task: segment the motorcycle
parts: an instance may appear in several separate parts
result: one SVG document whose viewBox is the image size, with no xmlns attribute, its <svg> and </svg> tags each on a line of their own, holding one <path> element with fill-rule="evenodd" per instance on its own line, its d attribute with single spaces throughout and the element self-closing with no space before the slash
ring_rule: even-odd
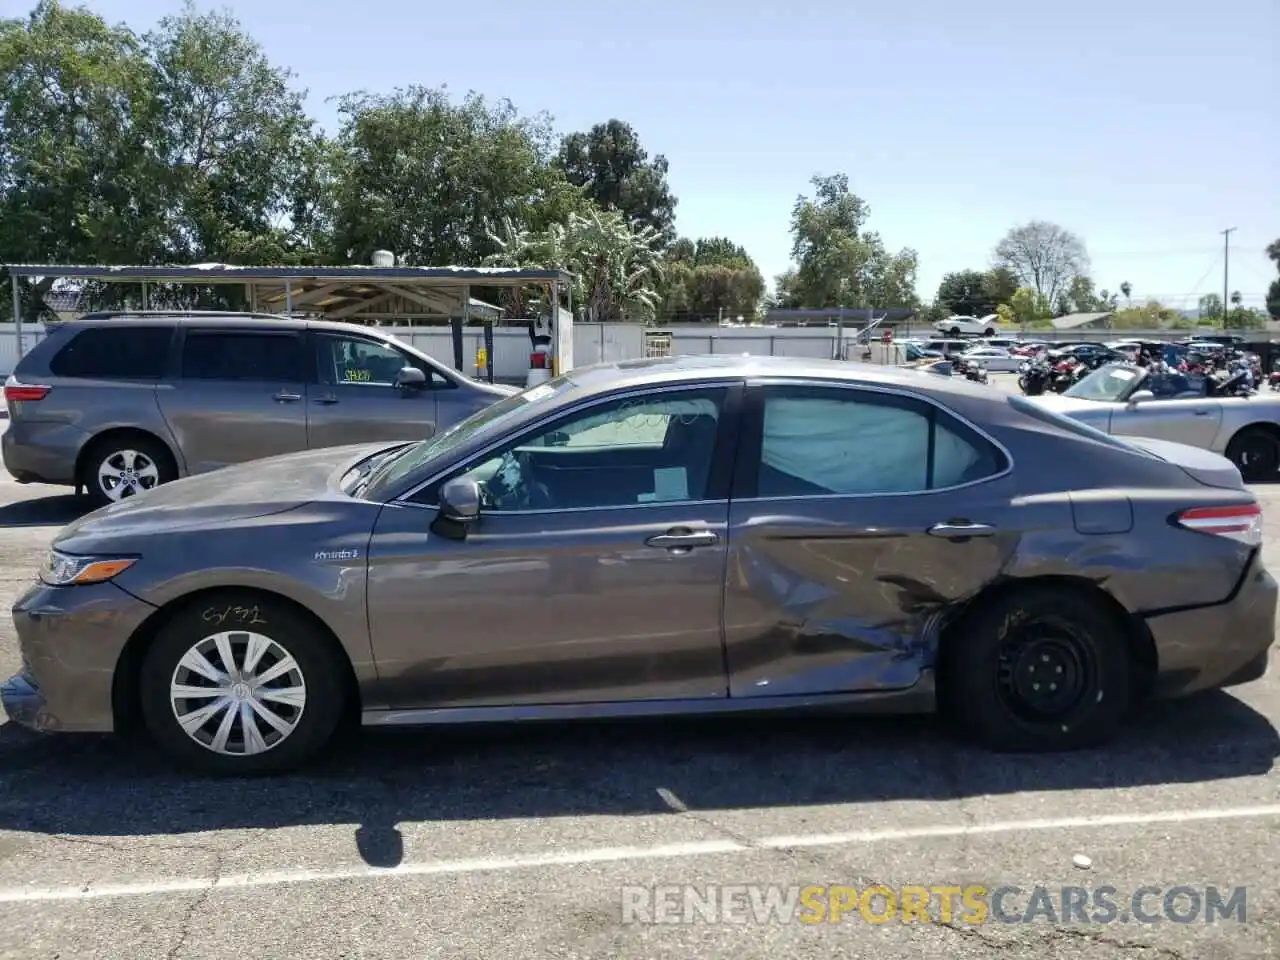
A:
<svg viewBox="0 0 1280 960">
<path fill-rule="evenodd" d="M 1043 358 L 1038 357 L 1021 363 L 1018 369 L 1019 376 L 1018 385 L 1023 394 L 1029 396 L 1035 396 L 1042 395 L 1047 389 L 1051 376 L 1051 370 Z"/>
<path fill-rule="evenodd" d="M 978 362 L 957 358 L 954 365 L 956 371 L 964 376 L 971 381 L 986 384 L 989 382 L 988 375 L 985 366 Z"/>
<path fill-rule="evenodd" d="M 1063 393 L 1075 384 L 1081 378 L 1078 374 L 1083 365 L 1072 359 L 1065 359 L 1058 362 L 1053 366 L 1048 387 L 1054 392 L 1059 394 Z"/>
</svg>

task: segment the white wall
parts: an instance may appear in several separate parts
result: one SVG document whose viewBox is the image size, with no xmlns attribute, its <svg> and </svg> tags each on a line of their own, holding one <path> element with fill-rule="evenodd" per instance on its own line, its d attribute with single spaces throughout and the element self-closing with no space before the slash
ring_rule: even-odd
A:
<svg viewBox="0 0 1280 960">
<path fill-rule="evenodd" d="M 851 347 L 857 331 L 844 330 L 844 350 L 837 350 L 837 328 L 730 328 L 689 326 L 665 328 L 662 333 L 671 335 L 671 355 L 704 355 L 715 354 L 738 355 L 770 355 L 829 359 L 839 356 L 852 357 Z"/>
</svg>

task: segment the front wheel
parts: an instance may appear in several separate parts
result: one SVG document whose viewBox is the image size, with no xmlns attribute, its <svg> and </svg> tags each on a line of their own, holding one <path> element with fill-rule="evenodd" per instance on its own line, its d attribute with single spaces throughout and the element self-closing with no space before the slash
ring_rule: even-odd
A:
<svg viewBox="0 0 1280 960">
<path fill-rule="evenodd" d="M 208 597 L 179 611 L 161 628 L 143 661 L 140 680 L 141 705 L 147 728 L 159 747 L 180 763 L 208 773 L 238 775 L 288 770 L 314 757 L 333 739 L 345 709 L 342 664 L 331 639 L 320 634 L 316 626 L 279 599 L 246 591 L 229 591 Z"/>
<path fill-rule="evenodd" d="M 1045 752 L 1077 749 L 1101 744 L 1115 736 L 1130 705 L 1131 669 L 1126 639 L 1112 615 L 1097 601 L 1057 587 L 1035 586 L 1009 592 L 981 605 L 956 625 L 943 650 L 940 695 L 947 709 L 974 740 L 996 751 Z"/>
<path fill-rule="evenodd" d="M 955 337 L 959 337 L 962 333 L 958 327 L 952 327 L 948 332 L 949 336 Z"/>
<path fill-rule="evenodd" d="M 983 332 L 983 336 L 989 338 L 994 336 L 996 331 L 992 328 L 986 328 Z"/>
<path fill-rule="evenodd" d="M 1280 469 L 1280 437 L 1273 430 L 1259 426 L 1252 426 L 1242 430 L 1232 438 L 1226 449 L 1226 456 L 1235 465 L 1246 482 L 1262 482 L 1276 479 Z"/>
</svg>

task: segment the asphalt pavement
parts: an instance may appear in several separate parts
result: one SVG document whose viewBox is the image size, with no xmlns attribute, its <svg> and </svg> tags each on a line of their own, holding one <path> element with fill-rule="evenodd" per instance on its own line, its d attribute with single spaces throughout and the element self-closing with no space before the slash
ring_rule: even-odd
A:
<svg viewBox="0 0 1280 960">
<path fill-rule="evenodd" d="M 102 737 L 36 737 L 0 720 L 0 959 L 303 958 L 677 958 L 998 957 L 1002 960 L 1129 957 L 1205 960 L 1280 957 L 1280 734 L 1280 674 L 1239 689 L 1147 708 L 1115 746 L 1056 757 L 996 757 L 956 745 L 932 720 L 826 718 L 777 721 L 665 721 L 363 735 L 341 745 L 332 758 L 305 773 L 274 779 L 217 781 L 175 773 L 144 746 Z M 58 489 L 20 486 L 3 476 L 0 493 L 0 676 L 18 669 L 18 651 L 7 607 L 28 584 L 53 534 L 84 508 Z M 860 897 L 881 884 L 900 907 L 909 887 L 1012 888 L 999 918 L 941 914 L 945 890 L 930 903 L 933 922 L 871 922 L 886 912 L 886 897 Z M 1279 487 L 1257 488 L 1266 512 L 1266 560 L 1280 571 Z M 1063 911 L 1063 887 L 1084 888 L 1088 910 Z M 1106 886 L 1119 906 L 1111 923 L 1093 907 Z M 1212 921 L 1207 903 L 1236 896 Z"/>
</svg>

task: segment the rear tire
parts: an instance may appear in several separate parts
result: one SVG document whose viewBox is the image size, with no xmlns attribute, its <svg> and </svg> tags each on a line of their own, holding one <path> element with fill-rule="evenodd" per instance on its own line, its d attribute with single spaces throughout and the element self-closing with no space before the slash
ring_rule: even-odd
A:
<svg viewBox="0 0 1280 960">
<path fill-rule="evenodd" d="M 83 457 L 79 480 L 96 508 L 126 499 L 177 479 L 177 469 L 172 454 L 162 442 L 145 434 L 135 433 L 119 433 L 98 438 L 91 442 Z"/>
<path fill-rule="evenodd" d="M 317 756 L 331 741 L 346 711 L 343 665 L 331 639 L 318 633 L 316 626 L 283 601 L 251 591 L 229 589 L 180 610 L 162 627 L 145 655 L 140 671 L 140 702 L 147 729 L 158 746 L 179 764 L 214 775 L 241 775 L 280 772 L 294 768 Z"/>
<path fill-rule="evenodd" d="M 1249 426 L 1238 432 L 1229 443 L 1225 454 L 1237 468 L 1246 482 L 1263 482 L 1276 479 L 1280 471 L 1280 439 L 1274 431 L 1262 426 Z"/>
<path fill-rule="evenodd" d="M 983 336 L 989 338 L 994 336 L 996 331 L 992 328 L 988 328 L 983 331 Z"/>
<path fill-rule="evenodd" d="M 958 337 L 961 335 L 961 331 L 959 327 L 953 327 L 948 331 L 948 335 L 952 337 Z"/>
<path fill-rule="evenodd" d="M 1032 586 L 995 597 L 967 614 L 947 639 L 940 667 L 940 700 L 971 739 L 996 752 L 1051 752 L 1073 750 L 1099 745 L 1115 736 L 1129 710 L 1132 668 L 1126 637 L 1112 615 L 1096 601 L 1076 591 L 1052 586 Z"/>
</svg>

